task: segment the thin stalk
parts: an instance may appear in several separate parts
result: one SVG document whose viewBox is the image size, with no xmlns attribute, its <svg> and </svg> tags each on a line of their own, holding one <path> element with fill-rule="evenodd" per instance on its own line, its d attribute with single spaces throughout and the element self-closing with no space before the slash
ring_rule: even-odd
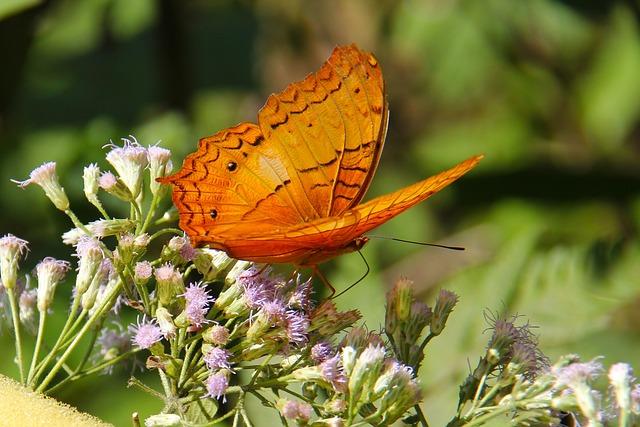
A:
<svg viewBox="0 0 640 427">
<path fill-rule="evenodd" d="M 155 213 L 157 206 L 159 200 L 158 193 L 157 193 L 153 195 L 146 217 L 142 226 L 140 230 L 140 233 L 144 233 L 147 229 Z"/>
<path fill-rule="evenodd" d="M 47 315 L 46 310 L 43 312 L 39 312 L 39 321 L 35 347 L 30 366 L 27 379 L 27 383 L 30 385 L 36 372 L 37 363 L 44 336 L 44 332 L 46 324 Z"/>
<path fill-rule="evenodd" d="M 24 384 L 25 382 L 25 376 L 22 352 L 22 342 L 20 325 L 19 316 L 19 309 L 14 288 L 7 289 L 7 294 L 9 298 L 12 316 L 14 330 L 16 354 L 16 361 L 18 365 L 20 378 L 20 382 Z"/>
<path fill-rule="evenodd" d="M 106 297 L 102 306 L 94 312 L 94 313 L 85 324 L 51 370 L 50 369 L 49 373 L 36 389 L 37 392 L 43 392 L 58 372 L 61 367 L 78 345 L 84 336 L 93 326 L 96 322 L 104 313 L 106 307 L 110 307 L 112 301 L 119 293 L 123 284 L 119 282 Z"/>
</svg>

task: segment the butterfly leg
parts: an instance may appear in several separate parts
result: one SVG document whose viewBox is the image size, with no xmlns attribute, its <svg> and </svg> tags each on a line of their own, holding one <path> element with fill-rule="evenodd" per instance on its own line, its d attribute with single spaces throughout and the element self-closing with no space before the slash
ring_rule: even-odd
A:
<svg viewBox="0 0 640 427">
<path fill-rule="evenodd" d="M 329 282 L 323 274 L 316 265 L 311 266 L 311 267 L 313 274 L 317 276 L 325 286 L 327 286 L 331 291 L 331 295 L 330 293 L 329 298 L 332 298 L 334 294 L 335 295 L 336 291 L 335 289 Z"/>
</svg>

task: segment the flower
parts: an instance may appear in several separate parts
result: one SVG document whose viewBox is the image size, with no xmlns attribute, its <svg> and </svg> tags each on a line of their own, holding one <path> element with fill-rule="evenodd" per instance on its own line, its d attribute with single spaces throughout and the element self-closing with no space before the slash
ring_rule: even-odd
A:
<svg viewBox="0 0 640 427">
<path fill-rule="evenodd" d="M 213 370 L 225 368 L 229 370 L 230 366 L 229 358 L 232 354 L 227 350 L 222 348 L 216 347 L 212 347 L 205 355 L 203 359 L 208 368 Z"/>
<path fill-rule="evenodd" d="M 335 390 L 342 393 L 346 392 L 346 386 L 347 380 L 341 363 L 342 361 L 340 354 L 336 354 L 336 355 L 323 361 L 319 366 L 323 378 L 332 385 Z"/>
<path fill-rule="evenodd" d="M 207 392 L 205 396 L 208 396 L 214 398 L 219 399 L 224 396 L 229 385 L 229 375 L 228 371 L 224 370 L 212 374 L 207 378 L 206 383 L 206 388 Z"/>
<path fill-rule="evenodd" d="M 63 280 L 71 265 L 66 261 L 57 260 L 48 256 L 42 260 L 36 267 L 38 283 L 37 292 L 37 306 L 39 311 L 43 313 L 50 307 L 58 283 Z"/>
<path fill-rule="evenodd" d="M 85 292 L 82 293 L 81 298 L 81 303 L 84 310 L 92 310 L 100 292 L 101 287 L 105 286 L 114 272 L 113 264 L 109 258 L 104 258 L 101 262 Z"/>
<path fill-rule="evenodd" d="M 114 168 L 134 199 L 138 196 L 142 188 L 143 170 L 148 166 L 148 157 L 147 150 L 138 143 L 135 138 L 131 136 L 130 139 L 123 138 L 123 146 L 121 147 L 111 144 L 111 151 L 107 154 L 106 159 Z"/>
<path fill-rule="evenodd" d="M 308 340 L 308 334 L 310 322 L 305 314 L 292 310 L 286 312 L 286 330 L 289 341 L 299 346 L 305 344 Z"/>
<path fill-rule="evenodd" d="M 130 325 L 130 330 L 132 334 L 132 338 L 131 340 L 133 344 L 142 349 L 148 349 L 154 344 L 160 341 L 163 337 L 162 332 L 155 319 L 147 320 L 144 316 L 141 322 L 139 318 L 136 325 Z"/>
<path fill-rule="evenodd" d="M 186 302 L 185 312 L 188 320 L 191 324 L 197 327 L 201 327 L 207 321 L 205 317 L 208 311 L 209 304 L 214 300 L 208 293 L 206 287 L 201 281 L 197 283 L 191 283 L 186 289 L 183 295 Z"/>
<path fill-rule="evenodd" d="M 189 261 L 192 261 L 196 255 L 196 251 L 191 244 L 188 238 L 180 236 L 174 236 L 165 247 L 162 254 L 163 258 L 170 262 L 173 262 L 177 264 L 182 264 Z"/>
<path fill-rule="evenodd" d="M 45 194 L 59 210 L 66 211 L 69 207 L 69 201 L 56 173 L 56 162 L 48 162 L 33 170 L 30 174 L 29 179 L 22 181 L 11 180 L 23 188 L 31 184 L 37 184 L 44 190 Z"/>
<path fill-rule="evenodd" d="M 321 341 L 313 346 L 311 349 L 311 357 L 314 362 L 319 363 L 323 362 L 331 357 L 335 352 L 331 344 L 325 341 Z"/>
<path fill-rule="evenodd" d="M 307 311 L 311 310 L 313 306 L 313 302 L 311 298 L 313 291 L 312 279 L 310 278 L 306 281 L 300 285 L 300 275 L 297 275 L 294 285 L 295 289 L 289 299 L 288 304 L 290 307 L 295 308 L 302 310 Z"/>
<path fill-rule="evenodd" d="M 5 289 L 12 289 L 15 287 L 17 279 L 18 263 L 26 254 L 28 250 L 28 242 L 11 234 L 8 234 L 0 238 L 0 278 Z"/>
</svg>

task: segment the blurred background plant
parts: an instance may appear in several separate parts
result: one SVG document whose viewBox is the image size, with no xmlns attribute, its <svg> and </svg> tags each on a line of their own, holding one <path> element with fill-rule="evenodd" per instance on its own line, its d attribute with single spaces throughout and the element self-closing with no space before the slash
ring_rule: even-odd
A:
<svg viewBox="0 0 640 427">
<path fill-rule="evenodd" d="M 175 164 L 195 148 L 197 139 L 240 121 L 254 120 L 266 96 L 318 67 L 335 45 L 354 42 L 377 55 L 385 75 L 391 114 L 387 144 L 370 196 L 404 186 L 478 152 L 486 155 L 480 167 L 444 193 L 386 225 L 376 234 L 466 246 L 464 254 L 375 240 L 364 250 L 373 273 L 338 301 L 341 308 L 359 308 L 370 327 L 384 324 L 384 293 L 400 274 L 410 277 L 421 300 L 431 298 L 441 286 L 455 291 L 462 297 L 444 339 L 434 341 L 420 371 L 424 392 L 423 406 L 433 425 L 443 425 L 455 410 L 458 384 L 468 375 L 467 357 L 483 353 L 487 339 L 480 313 L 487 307 L 501 314 L 523 313 L 540 328 L 540 348 L 553 360 L 564 353 L 580 353 L 584 361 L 603 354 L 607 365 L 623 360 L 640 367 L 640 272 L 638 230 L 640 223 L 640 5 L 631 1 L 589 2 L 538 0 L 441 1 L 437 0 L 318 2 L 260 0 L 250 1 L 109 0 L 73 1 L 3 0 L 0 4 L 0 192 L 0 235 L 10 232 L 31 242 L 32 252 L 23 264 L 32 266 L 46 255 L 68 260 L 70 251 L 57 236 L 71 227 L 37 191 L 20 191 L 8 179 L 21 178 L 44 161 L 55 160 L 72 204 L 84 197 L 79 177 L 84 165 L 103 157 L 105 143 L 133 133 L 146 145 L 159 140 L 173 151 Z M 117 372 L 76 386 L 56 397 L 121 426 L 135 409 L 144 416 L 159 411 L 153 399 L 122 387 L 129 372 Z M 365 269 L 356 253 L 324 266 L 328 278 L 340 289 L 355 281 Z M 62 324 L 70 289 L 60 289 L 53 324 Z M 12 360 L 1 358 L 0 371 L 16 377 Z M 10 334 L 1 334 L 0 346 L 12 345 Z M 88 209 L 76 212 L 83 220 L 96 215 Z"/>
</svg>

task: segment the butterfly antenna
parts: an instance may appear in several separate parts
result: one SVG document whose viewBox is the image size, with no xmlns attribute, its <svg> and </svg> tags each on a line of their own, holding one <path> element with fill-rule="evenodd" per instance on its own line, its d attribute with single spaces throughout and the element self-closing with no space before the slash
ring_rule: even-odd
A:
<svg viewBox="0 0 640 427">
<path fill-rule="evenodd" d="M 363 255 L 359 249 L 357 252 L 361 257 L 364 262 L 366 267 L 366 271 L 363 276 L 344 290 L 340 292 L 336 295 L 331 297 L 331 299 L 335 299 L 337 298 L 348 291 L 367 277 L 370 271 L 370 267 L 366 259 Z"/>
<path fill-rule="evenodd" d="M 367 237 L 394 241 L 419 245 L 423 246 L 427 246 L 436 247 L 452 250 L 460 251 L 464 251 L 465 247 L 444 245 L 438 244 L 421 242 L 396 238 L 384 236 L 369 235 Z"/>
</svg>

